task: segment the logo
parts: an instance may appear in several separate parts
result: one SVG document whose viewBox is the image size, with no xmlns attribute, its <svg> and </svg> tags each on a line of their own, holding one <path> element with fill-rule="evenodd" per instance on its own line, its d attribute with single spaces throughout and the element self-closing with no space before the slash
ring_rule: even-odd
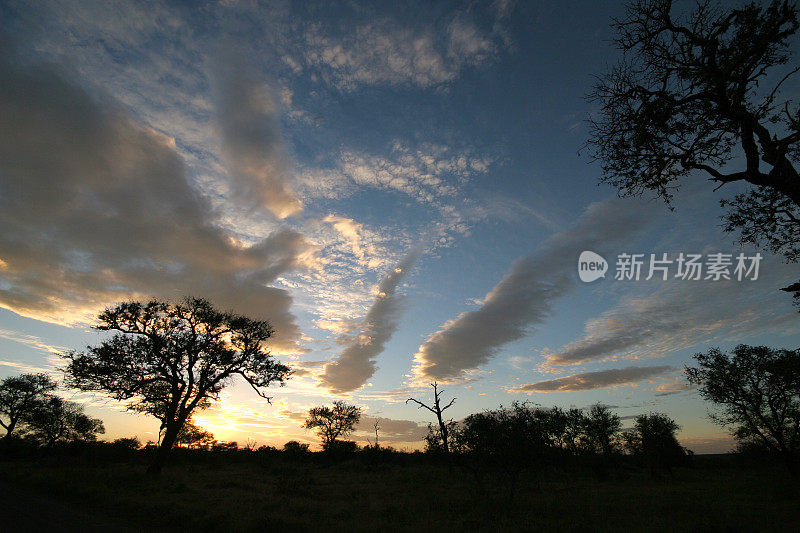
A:
<svg viewBox="0 0 800 533">
<path fill-rule="evenodd" d="M 587 283 L 592 282 L 600 278 L 604 278 L 608 268 L 608 263 L 603 257 L 596 253 L 591 251 L 583 251 L 580 255 L 578 261 L 578 274 L 581 280 Z"/>
</svg>

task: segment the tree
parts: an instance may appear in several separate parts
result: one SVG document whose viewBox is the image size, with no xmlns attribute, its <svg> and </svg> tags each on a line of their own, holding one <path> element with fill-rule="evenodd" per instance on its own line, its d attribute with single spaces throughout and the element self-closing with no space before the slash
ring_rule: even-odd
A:
<svg viewBox="0 0 800 533">
<path fill-rule="evenodd" d="M 593 451 L 597 453 L 601 453 L 605 456 L 610 456 L 614 450 L 614 438 L 621 428 L 621 422 L 619 416 L 612 413 L 609 407 L 598 403 L 592 406 L 586 419 L 584 429 L 586 438 Z"/>
<path fill-rule="evenodd" d="M 135 436 L 131 437 L 123 437 L 115 439 L 111 444 L 113 448 L 123 451 L 134 451 L 140 449 L 142 445 L 141 441 Z"/>
<path fill-rule="evenodd" d="M 5 378 L 0 384 L 0 424 L 6 431 L 5 439 L 9 439 L 17 425 L 28 417 L 41 400 L 49 396 L 49 393 L 56 389 L 56 385 L 47 374 L 26 374 Z"/>
<path fill-rule="evenodd" d="M 434 392 L 434 401 L 432 407 L 414 398 L 408 398 L 405 403 L 412 402 L 418 404 L 419 408 L 424 408 L 433 413 L 437 418 L 439 428 L 437 433 L 429 426 L 429 439 L 429 446 L 433 441 L 437 437 L 441 439 L 441 447 L 446 454 L 450 451 L 448 440 L 449 431 L 452 426 L 452 420 L 445 420 L 443 417 L 443 412 L 454 404 L 456 398 L 451 399 L 449 403 L 442 407 L 440 397 L 444 390 L 438 390 L 438 384 L 435 382 L 430 384 Z"/>
<path fill-rule="evenodd" d="M 571 408 L 564 413 L 566 420 L 564 426 L 564 430 L 563 439 L 566 449 L 573 454 L 579 453 L 586 441 L 586 430 L 588 423 L 586 415 L 581 409 L 575 408 Z"/>
<path fill-rule="evenodd" d="M 726 231 L 740 231 L 740 242 L 761 245 L 793 262 L 800 258 L 800 178 L 796 166 L 800 160 L 800 106 L 781 95 L 782 85 L 800 70 L 791 60 L 790 40 L 799 28 L 797 5 L 786 0 L 773 0 L 765 7 L 752 2 L 739 9 L 725 10 L 705 0 L 689 16 L 675 17 L 672 13 L 672 0 L 638 0 L 628 4 L 626 19 L 614 21 L 615 45 L 625 54 L 619 64 L 599 79 L 588 99 L 601 104 L 598 118 L 590 121 L 591 133 L 589 144 L 596 159 L 602 161 L 603 182 L 615 186 L 623 196 L 654 193 L 669 205 L 683 178 L 698 171 L 720 186 L 739 181 L 750 189 L 721 202 L 728 210 L 724 220 Z"/>
<path fill-rule="evenodd" d="M 792 475 L 798 475 L 798 458 L 800 454 L 800 350 L 773 349 L 765 346 L 737 345 L 730 355 L 716 349 L 694 355 L 697 367 L 686 367 L 685 372 L 690 382 L 697 385 L 700 396 L 717 405 L 717 411 L 710 413 L 711 419 L 723 426 L 732 428 L 734 437 L 741 443 L 756 442 L 768 450 L 779 455 Z"/>
<path fill-rule="evenodd" d="M 476 477 L 483 468 L 489 468 L 503 475 L 509 482 L 510 495 L 513 499 L 519 474 L 542 459 L 548 448 L 547 412 L 530 408 L 528 404 L 515 402 L 510 408 L 502 408 L 469 415 L 459 424 L 454 432 L 455 448 L 467 458 L 471 460 Z"/>
<path fill-rule="evenodd" d="M 96 329 L 116 332 L 111 338 L 81 353 L 71 352 L 64 355 L 69 361 L 66 371 L 68 385 L 83 390 L 105 392 L 116 400 L 127 401 L 129 410 L 150 414 L 161 421 L 162 436 L 159 448 L 148 470 L 152 475 L 160 472 L 179 433 L 194 411 L 208 407 L 212 401 L 218 400 L 220 392 L 236 375 L 242 378 L 262 397 L 270 400 L 263 390 L 275 382 L 283 384 L 290 372 L 289 368 L 275 361 L 263 345 L 274 333 L 269 323 L 228 312 L 217 311 L 206 299 L 187 298 L 180 305 L 154 300 L 145 304 L 137 302 L 122 303 L 101 313 Z"/>
<path fill-rule="evenodd" d="M 653 413 L 636 416 L 634 424 L 634 428 L 624 434 L 626 448 L 631 454 L 642 458 L 650 469 L 651 473 L 655 474 L 658 469 L 664 468 L 671 472 L 672 466 L 679 465 L 685 456 L 685 452 L 677 441 L 676 434 L 680 427 L 674 420 L 662 413 Z"/>
<path fill-rule="evenodd" d="M 332 451 L 335 446 L 337 438 L 345 436 L 353 431 L 361 416 L 361 408 L 347 404 L 341 400 L 333 401 L 333 407 L 323 406 L 311 408 L 308 413 L 308 417 L 303 427 L 309 429 L 314 429 L 322 440 L 323 450 Z"/>
<path fill-rule="evenodd" d="M 309 451 L 309 444 L 305 443 L 301 443 L 295 440 L 292 440 L 285 443 L 283 447 L 283 452 L 291 457 L 296 457 L 305 456 Z"/>
<path fill-rule="evenodd" d="M 101 420 L 89 417 L 83 411 L 83 406 L 73 402 L 67 401 L 55 396 L 51 396 L 38 402 L 31 413 L 26 419 L 26 435 L 42 443 L 45 448 L 52 448 L 57 442 L 92 441 L 96 440 L 98 434 L 104 433 L 105 429 Z"/>
</svg>

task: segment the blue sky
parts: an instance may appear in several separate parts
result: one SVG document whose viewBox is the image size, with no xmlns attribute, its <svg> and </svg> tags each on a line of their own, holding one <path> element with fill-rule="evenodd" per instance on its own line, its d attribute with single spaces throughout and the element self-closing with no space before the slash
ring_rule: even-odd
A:
<svg viewBox="0 0 800 533">
<path fill-rule="evenodd" d="M 308 407 L 342 396 L 363 407 L 369 421 L 380 417 L 386 440 L 407 448 L 418 446 L 427 418 L 403 400 L 428 396 L 426 384 L 436 378 L 458 399 L 450 413 L 454 418 L 517 400 L 564 406 L 606 403 L 624 418 L 652 410 L 667 412 L 682 425 L 681 438 L 698 452 L 728 449 L 729 438 L 705 418 L 706 406 L 682 380 L 681 369 L 696 351 L 746 342 L 796 348 L 800 332 L 790 298 L 776 289 L 796 279 L 796 268 L 764 252 L 758 281 L 613 280 L 614 262 L 618 253 L 755 253 L 720 231 L 718 199 L 736 193 L 734 186 L 717 192 L 699 178 L 688 180 L 675 198 L 675 212 L 650 199 L 617 199 L 613 189 L 597 185 L 600 169 L 582 148 L 588 136 L 586 121 L 596 109 L 584 100 L 593 79 L 617 59 L 608 22 L 624 10 L 613 2 L 338 3 L 225 1 L 198 3 L 0 2 L 3 92 L 0 171 L 0 376 L 59 366 L 58 351 L 82 348 L 103 338 L 89 327 L 100 308 L 128 298 L 207 296 L 219 305 L 271 320 L 278 331 L 272 351 L 298 371 L 270 406 L 241 385 L 230 386 L 219 404 L 195 418 L 220 438 L 280 444 L 291 438 L 314 441 L 299 425 Z M 67 392 L 105 420 L 109 436 L 153 438 L 157 423 L 100 397 Z M 609 276 L 587 285 L 577 279 L 577 257 L 585 248 L 600 253 L 611 263 Z"/>
</svg>

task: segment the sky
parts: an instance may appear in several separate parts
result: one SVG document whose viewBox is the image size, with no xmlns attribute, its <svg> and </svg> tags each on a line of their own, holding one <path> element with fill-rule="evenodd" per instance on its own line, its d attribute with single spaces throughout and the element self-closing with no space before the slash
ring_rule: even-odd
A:
<svg viewBox="0 0 800 533">
<path fill-rule="evenodd" d="M 796 349 L 800 340 L 798 315 L 789 296 L 777 289 L 797 280 L 797 267 L 763 250 L 757 276 L 734 276 L 737 255 L 750 259 L 757 253 L 721 230 L 719 199 L 741 191 L 732 184 L 718 192 L 700 176 L 689 177 L 674 197 L 674 211 L 651 197 L 619 199 L 611 186 L 599 185 L 600 167 L 587 152 L 588 120 L 599 108 L 585 99 L 594 78 L 618 60 L 609 23 L 625 11 L 617 2 L 259 2 L 228 0 L 191 3 L 80 1 L 0 1 L 0 377 L 35 371 L 57 372 L 65 363 L 57 354 L 100 343 L 104 335 L 90 328 L 99 311 L 122 300 L 203 296 L 218 305 L 274 324 L 271 353 L 296 371 L 269 404 L 243 383 L 232 383 L 214 406 L 194 418 L 219 439 L 279 446 L 289 440 L 316 443 L 315 435 L 301 428 L 308 408 L 340 398 L 363 408 L 364 417 L 353 438 L 365 444 L 378 420 L 381 442 L 403 449 L 419 449 L 431 415 L 405 399 L 430 400 L 430 382 L 440 382 L 454 419 L 521 400 L 547 407 L 608 404 L 627 426 L 638 413 L 665 412 L 680 424 L 679 440 L 698 453 L 728 451 L 731 437 L 707 419 L 708 406 L 686 382 L 681 371 L 694 353 L 744 343 Z M 101 396 L 65 390 L 62 395 L 85 404 L 88 413 L 105 420 L 106 438 L 157 439 L 158 422 Z M 685 279 L 676 276 L 679 254 L 731 254 L 730 279 Z M 587 283 L 579 279 L 578 259 L 583 250 L 597 253 L 608 262 L 606 276 Z M 615 279 L 619 254 L 644 254 L 640 279 Z M 669 260 L 669 272 L 648 277 L 651 254 Z"/>
</svg>

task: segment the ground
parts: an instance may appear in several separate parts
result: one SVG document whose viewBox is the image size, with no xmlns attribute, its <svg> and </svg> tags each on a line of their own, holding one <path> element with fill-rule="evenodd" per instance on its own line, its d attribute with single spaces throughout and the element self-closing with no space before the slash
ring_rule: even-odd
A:
<svg viewBox="0 0 800 533">
<path fill-rule="evenodd" d="M 595 474 L 551 471 L 523 475 L 512 501 L 507 485 L 486 477 L 479 479 L 459 468 L 419 463 L 403 465 L 348 462 L 321 464 L 288 460 L 181 463 L 172 465 L 157 479 L 146 477 L 141 461 L 99 463 L 85 460 L 44 460 L 0 461 L 0 496 L 13 530 L 215 531 L 220 530 L 255 531 L 563 531 L 800 531 L 800 486 L 776 466 L 746 467 L 715 464 L 698 465 L 654 478 L 644 471 L 628 469 L 601 479 Z"/>
</svg>

